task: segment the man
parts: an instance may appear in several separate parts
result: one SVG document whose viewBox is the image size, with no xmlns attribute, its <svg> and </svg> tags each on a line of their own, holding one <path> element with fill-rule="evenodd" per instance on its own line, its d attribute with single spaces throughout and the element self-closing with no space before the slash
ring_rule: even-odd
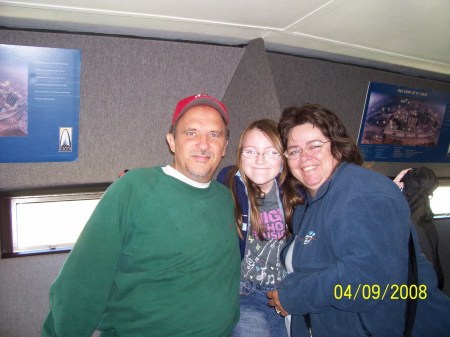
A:
<svg viewBox="0 0 450 337">
<path fill-rule="evenodd" d="M 182 99 L 176 106 L 167 140 L 174 157 L 172 165 L 131 170 L 109 187 L 85 227 L 50 291 L 51 310 L 42 328 L 42 336 L 80 337 L 91 336 L 95 329 L 101 330 L 101 337 L 180 336 L 228 336 L 239 317 L 239 266 L 240 262 L 237 235 L 234 224 L 233 201 L 227 188 L 211 179 L 225 153 L 228 141 L 228 114 L 224 104 L 209 95 L 200 94 Z"/>
<path fill-rule="evenodd" d="M 412 169 L 412 168 L 401 171 L 394 180 L 401 189 L 410 207 L 411 213 L 411 220 L 418 234 L 419 244 L 422 252 L 431 263 L 436 273 L 438 280 L 438 288 L 443 291 L 444 285 L 444 273 L 439 254 L 439 238 L 435 222 L 433 218 L 434 216 L 430 206 L 430 200 L 434 192 L 439 185 L 439 181 L 433 170 L 427 167 L 424 166 Z"/>
</svg>

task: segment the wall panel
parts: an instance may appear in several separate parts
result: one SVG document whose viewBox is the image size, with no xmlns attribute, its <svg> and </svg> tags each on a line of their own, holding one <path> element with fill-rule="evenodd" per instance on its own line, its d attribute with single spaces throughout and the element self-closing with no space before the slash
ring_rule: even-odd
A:
<svg viewBox="0 0 450 337">
<path fill-rule="evenodd" d="M 409 87 L 429 89 L 444 92 L 450 92 L 450 83 L 431 80 L 360 67 L 341 64 L 330 62 L 273 53 L 269 53 L 268 56 L 280 105 L 283 108 L 294 105 L 300 105 L 304 103 L 318 103 L 334 111 L 342 120 L 353 137 L 357 139 L 368 86 L 370 81 Z M 389 176 L 395 176 L 402 168 L 425 166 L 432 168 L 439 177 L 450 177 L 450 164 L 418 163 L 373 163 L 373 164 L 373 169 Z"/>
<path fill-rule="evenodd" d="M 165 140 L 165 136 L 169 128 L 173 110 L 179 98 L 199 92 L 206 92 L 221 99 L 224 95 L 231 79 L 244 52 L 243 48 L 161 41 L 143 39 L 107 36 L 0 30 L 0 43 L 46 47 L 82 49 L 81 97 L 80 108 L 79 157 L 77 162 L 59 163 L 0 164 L 0 189 L 11 188 L 113 181 L 122 169 L 166 164 L 172 159 Z"/>
</svg>

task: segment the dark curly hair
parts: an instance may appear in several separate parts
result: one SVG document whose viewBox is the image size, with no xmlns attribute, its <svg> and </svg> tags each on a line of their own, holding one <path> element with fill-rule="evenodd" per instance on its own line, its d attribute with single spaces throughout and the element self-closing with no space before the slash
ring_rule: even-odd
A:
<svg viewBox="0 0 450 337">
<path fill-rule="evenodd" d="M 284 149 L 287 149 L 288 138 L 292 129 L 297 126 L 309 123 L 318 128 L 331 143 L 331 152 L 334 158 L 340 162 L 350 162 L 358 165 L 362 165 L 364 161 L 355 141 L 349 135 L 344 125 L 335 113 L 320 105 L 307 103 L 299 107 L 290 107 L 285 109 L 282 113 L 278 128 L 282 141 Z"/>
</svg>

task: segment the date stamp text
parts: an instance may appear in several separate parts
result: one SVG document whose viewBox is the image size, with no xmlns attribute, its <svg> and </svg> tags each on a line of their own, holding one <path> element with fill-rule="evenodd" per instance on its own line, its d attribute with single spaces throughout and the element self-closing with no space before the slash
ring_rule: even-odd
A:
<svg viewBox="0 0 450 337">
<path fill-rule="evenodd" d="M 385 286 L 381 287 L 377 284 L 371 284 L 346 285 L 336 284 L 334 288 L 334 298 L 337 300 L 346 299 L 357 300 L 355 299 L 374 300 L 383 300 L 387 299 L 394 300 L 418 299 L 423 300 L 427 299 L 427 286 L 423 284 L 418 285 L 412 284 L 413 285 L 399 284 L 388 284 Z"/>
</svg>

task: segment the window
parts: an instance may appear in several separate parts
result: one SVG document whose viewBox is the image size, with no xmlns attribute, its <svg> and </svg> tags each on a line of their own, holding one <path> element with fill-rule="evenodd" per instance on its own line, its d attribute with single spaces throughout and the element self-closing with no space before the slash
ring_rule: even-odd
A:
<svg viewBox="0 0 450 337">
<path fill-rule="evenodd" d="M 435 218 L 443 218 L 450 217 L 450 180 L 441 180 L 438 188 L 434 192 L 432 197 L 430 201 L 430 206 L 432 210 L 435 215 Z"/>
<path fill-rule="evenodd" d="M 109 184 L 96 184 L 73 187 L 61 187 L 53 190 L 43 189 L 28 191 L 17 191 L 5 193 L 0 197 L 1 217 L 1 235 L 2 257 L 13 257 L 27 255 L 69 251 L 73 245 L 98 202 Z"/>
</svg>

